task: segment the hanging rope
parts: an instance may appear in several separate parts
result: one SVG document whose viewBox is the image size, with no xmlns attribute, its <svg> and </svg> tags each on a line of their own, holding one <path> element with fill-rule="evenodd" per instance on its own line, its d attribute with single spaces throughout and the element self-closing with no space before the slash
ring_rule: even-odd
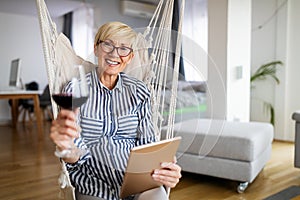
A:
<svg viewBox="0 0 300 200">
<path fill-rule="evenodd" d="M 164 120 L 165 105 L 166 87 L 168 79 L 168 75 L 171 69 L 173 75 L 171 80 L 172 84 L 171 94 L 167 126 L 168 126 L 166 138 L 170 138 L 173 137 L 176 105 L 177 93 L 179 70 L 179 64 L 181 45 L 182 22 L 184 14 L 185 1 L 183 0 L 181 4 L 180 9 L 178 31 L 176 35 L 177 40 L 175 47 L 175 51 L 174 66 L 170 65 L 170 53 L 174 53 L 171 41 L 172 37 L 172 24 L 174 0 L 165 1 L 161 0 L 158 5 L 156 10 L 146 30 L 143 35 L 148 40 L 150 45 L 154 42 L 153 46 L 150 46 L 153 50 L 150 56 L 150 67 L 153 75 L 149 78 L 152 85 L 152 92 L 153 100 L 152 104 L 153 108 L 153 122 L 156 127 L 157 135 L 160 139 L 161 128 L 165 125 Z M 156 26 L 159 21 L 158 27 Z M 154 39 L 152 38 L 156 35 Z"/>
</svg>

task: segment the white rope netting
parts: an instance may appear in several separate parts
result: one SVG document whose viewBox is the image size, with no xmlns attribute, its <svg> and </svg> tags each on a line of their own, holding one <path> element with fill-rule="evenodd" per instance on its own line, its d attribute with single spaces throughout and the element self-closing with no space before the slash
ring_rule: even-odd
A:
<svg viewBox="0 0 300 200">
<path fill-rule="evenodd" d="M 47 73 L 50 92 L 51 96 L 54 91 L 60 91 L 65 84 L 73 78 L 71 77 L 78 76 L 74 72 L 73 67 L 77 65 L 83 65 L 86 72 L 90 72 L 95 66 L 95 65 L 91 63 L 76 55 L 75 51 L 74 51 L 68 38 L 62 33 L 58 34 L 57 32 L 56 25 L 52 20 L 44 0 L 36 0 L 38 12 L 42 42 Z M 52 100 L 52 106 L 53 114 L 54 118 L 56 118 L 58 110 L 57 104 Z"/>
<path fill-rule="evenodd" d="M 135 44 L 137 51 L 133 60 L 127 68 L 125 72 L 138 78 L 146 83 L 152 94 L 153 122 L 158 138 L 161 138 L 162 127 L 167 126 L 167 130 L 165 138 L 173 138 L 175 115 L 177 94 L 179 70 L 179 63 L 181 47 L 181 34 L 185 0 L 182 1 L 179 16 L 178 32 L 172 30 L 172 25 L 174 0 L 169 0 L 167 1 L 161 0 L 158 5 L 150 22 L 143 34 L 139 33 Z M 171 94 L 169 102 L 168 110 L 165 109 L 165 94 L 167 82 L 171 82 Z M 176 39 L 175 46 L 171 40 L 175 38 Z M 149 57 L 149 49 L 152 50 Z"/>
</svg>

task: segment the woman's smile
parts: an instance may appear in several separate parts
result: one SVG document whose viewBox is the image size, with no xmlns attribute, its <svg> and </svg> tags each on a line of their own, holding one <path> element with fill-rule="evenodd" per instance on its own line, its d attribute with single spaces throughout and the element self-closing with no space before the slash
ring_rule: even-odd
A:
<svg viewBox="0 0 300 200">
<path fill-rule="evenodd" d="M 115 66 L 120 64 L 120 62 L 108 59 L 105 59 L 106 63 L 110 66 Z"/>
</svg>

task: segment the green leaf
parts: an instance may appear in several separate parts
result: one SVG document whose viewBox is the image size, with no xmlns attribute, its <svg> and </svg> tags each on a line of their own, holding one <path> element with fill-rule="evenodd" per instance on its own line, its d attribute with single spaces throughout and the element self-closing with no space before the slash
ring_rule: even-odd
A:
<svg viewBox="0 0 300 200">
<path fill-rule="evenodd" d="M 275 123 L 275 112 L 274 108 L 272 104 L 268 102 L 263 102 L 264 108 L 269 114 L 270 118 L 270 122 L 274 127 Z"/>
<path fill-rule="evenodd" d="M 270 77 L 275 80 L 275 81 L 278 85 L 280 82 L 278 77 L 276 76 L 277 68 L 278 65 L 282 65 L 284 64 L 280 61 L 274 61 L 264 64 L 258 68 L 255 72 L 251 77 L 250 81 L 252 82 L 256 80 L 263 80 L 267 78 L 268 77 Z"/>
</svg>

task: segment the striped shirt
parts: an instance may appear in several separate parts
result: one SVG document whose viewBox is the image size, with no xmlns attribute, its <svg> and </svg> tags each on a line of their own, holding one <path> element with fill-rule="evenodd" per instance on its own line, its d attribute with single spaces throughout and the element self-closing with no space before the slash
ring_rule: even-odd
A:
<svg viewBox="0 0 300 200">
<path fill-rule="evenodd" d="M 78 139 L 75 139 L 75 143 L 78 147 L 88 149 L 88 153 L 81 157 L 77 163 L 73 164 L 66 164 L 70 174 L 71 182 L 80 193 L 100 197 L 109 200 L 114 200 L 119 199 L 120 188 L 123 180 L 124 172 L 126 168 L 130 150 L 136 146 L 156 141 L 154 130 L 151 117 L 152 117 L 150 101 L 150 93 L 144 83 L 123 73 L 119 74 L 116 86 L 111 90 L 105 87 L 99 80 L 97 74 L 97 68 L 87 75 L 87 80 L 90 87 L 89 97 L 86 103 L 80 107 L 79 122 L 82 130 L 81 135 Z M 64 89 L 70 92 L 71 89 L 70 84 Z"/>
</svg>

